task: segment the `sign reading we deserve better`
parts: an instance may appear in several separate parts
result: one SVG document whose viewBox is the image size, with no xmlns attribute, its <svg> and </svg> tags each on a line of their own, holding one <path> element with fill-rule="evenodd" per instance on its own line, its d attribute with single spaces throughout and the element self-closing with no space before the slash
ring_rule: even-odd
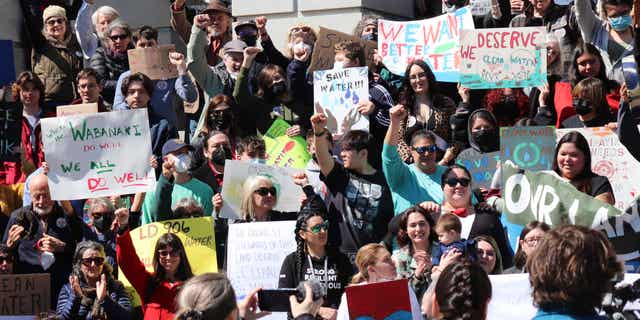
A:
<svg viewBox="0 0 640 320">
<path fill-rule="evenodd" d="M 350 130 L 362 130 L 369 131 L 369 122 L 367 117 L 361 115 L 357 110 L 358 104 L 369 100 L 368 71 L 368 67 L 357 67 L 353 68 L 338 69 L 319 71 L 314 71 L 314 102 L 324 110 L 318 110 L 327 116 L 327 129 L 334 134 L 339 133 L 343 133 Z"/>
<path fill-rule="evenodd" d="M 80 115 L 41 119 L 44 152 L 50 169 L 48 175 L 52 198 L 56 200 L 71 200 L 149 191 L 155 184 L 155 174 L 149 163 L 151 151 L 150 133 L 146 108 L 102 113 L 90 115 Z"/>
<path fill-rule="evenodd" d="M 474 25 L 470 7 L 464 7 L 450 14 L 446 14 L 426 20 L 410 21 L 393 21 L 380 19 L 378 23 L 378 52 L 382 58 L 385 66 L 395 74 L 404 76 L 407 65 L 415 59 L 423 60 L 428 63 L 438 81 L 449 82 L 459 82 L 460 58 L 458 52 L 459 37 L 461 29 L 474 29 Z"/>
<path fill-rule="evenodd" d="M 471 89 L 510 88 L 540 86 L 547 82 L 546 72 L 547 68 L 546 62 L 545 29 L 541 27 L 528 27 L 526 28 L 502 28 L 471 30 L 462 30 L 460 38 L 460 53 L 461 57 L 460 84 Z"/>
</svg>

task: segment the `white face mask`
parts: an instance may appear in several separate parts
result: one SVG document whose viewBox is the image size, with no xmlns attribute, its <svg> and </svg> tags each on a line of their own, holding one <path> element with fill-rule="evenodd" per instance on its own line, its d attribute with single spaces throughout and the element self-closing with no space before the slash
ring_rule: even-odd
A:
<svg viewBox="0 0 640 320">
<path fill-rule="evenodd" d="M 172 156 L 174 160 L 174 165 L 176 172 L 181 173 L 185 173 L 189 170 L 191 163 L 191 158 L 189 154 L 181 154 L 177 156 Z"/>
<path fill-rule="evenodd" d="M 335 61 L 334 64 L 333 69 L 343 69 L 344 67 L 344 62 L 342 61 Z"/>
<path fill-rule="evenodd" d="M 294 45 L 293 44 L 293 49 L 296 49 L 303 50 L 311 52 L 312 46 L 301 41 L 302 42 L 299 42 Z"/>
<path fill-rule="evenodd" d="M 54 263 L 56 259 L 54 254 L 50 252 L 46 251 L 40 254 L 40 263 L 44 270 L 46 270 L 50 268 Z"/>
</svg>

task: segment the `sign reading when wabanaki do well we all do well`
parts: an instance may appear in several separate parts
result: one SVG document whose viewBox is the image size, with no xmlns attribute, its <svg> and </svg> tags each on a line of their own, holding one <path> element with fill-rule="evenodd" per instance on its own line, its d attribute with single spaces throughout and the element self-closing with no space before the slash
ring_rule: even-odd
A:
<svg viewBox="0 0 640 320">
<path fill-rule="evenodd" d="M 378 54 L 382 57 L 384 65 L 395 74 L 404 76 L 407 65 L 415 59 L 425 60 L 435 75 L 437 81 L 450 82 L 459 82 L 460 59 L 458 52 L 459 37 L 461 29 L 474 29 L 474 25 L 470 7 L 463 7 L 450 14 L 446 14 L 429 19 L 414 21 L 392 21 L 380 19 L 378 23 Z"/>
<path fill-rule="evenodd" d="M 460 79 L 460 85 L 472 89 L 508 88 L 540 86 L 547 82 L 546 69 L 545 31 L 543 27 L 529 27 L 527 28 L 501 28 L 470 30 L 462 30 L 460 38 L 460 54 L 461 58 Z"/>
<path fill-rule="evenodd" d="M 90 115 L 80 115 L 41 119 L 44 152 L 49 168 L 48 176 L 52 199 L 57 200 L 71 200 L 149 191 L 155 184 L 155 174 L 149 163 L 151 148 L 149 124 L 146 108 L 102 113 Z"/>
</svg>

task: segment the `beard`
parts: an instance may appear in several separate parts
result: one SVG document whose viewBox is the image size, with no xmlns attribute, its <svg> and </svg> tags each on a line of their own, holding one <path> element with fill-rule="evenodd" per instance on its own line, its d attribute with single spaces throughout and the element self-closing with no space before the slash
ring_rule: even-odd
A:
<svg viewBox="0 0 640 320">
<path fill-rule="evenodd" d="M 36 207 L 34 204 L 33 209 L 33 211 L 40 216 L 45 216 L 51 213 L 52 209 L 53 209 L 53 205 L 50 205 L 44 208 L 40 207 Z"/>
</svg>

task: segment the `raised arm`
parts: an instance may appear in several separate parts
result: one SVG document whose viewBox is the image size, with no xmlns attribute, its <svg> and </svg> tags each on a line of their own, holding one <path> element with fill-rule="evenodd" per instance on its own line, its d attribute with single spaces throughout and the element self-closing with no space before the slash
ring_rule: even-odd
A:
<svg viewBox="0 0 640 320">
<path fill-rule="evenodd" d="M 185 4 L 185 0 L 176 0 L 170 7 L 171 16 L 170 23 L 172 28 L 180 37 L 187 44 L 190 40 L 190 34 L 191 26 L 186 16 Z"/>
<path fill-rule="evenodd" d="M 207 35 L 206 30 L 210 23 L 209 15 L 205 14 L 201 14 L 194 17 L 194 24 L 191 29 L 191 35 L 187 47 L 187 68 L 209 97 L 215 96 L 223 91 L 223 84 L 221 80 L 209 66 L 207 63 L 206 51 L 207 41 Z"/>
<path fill-rule="evenodd" d="M 576 20 L 580 30 L 583 40 L 587 43 L 591 43 L 593 39 L 595 28 L 600 22 L 595 13 L 592 9 L 590 0 L 575 0 L 574 5 L 575 6 Z"/>
<path fill-rule="evenodd" d="M 178 76 L 175 82 L 174 89 L 179 97 L 184 101 L 191 103 L 195 102 L 197 99 L 197 90 L 188 73 L 184 55 L 178 52 L 169 52 L 169 58 L 170 62 L 177 67 L 178 72 Z"/>
<path fill-rule="evenodd" d="M 93 55 L 98 46 L 98 37 L 93 31 L 93 27 L 91 17 L 94 12 L 93 1 L 87 1 L 85 0 L 82 5 L 78 13 L 74 26 L 78 42 L 82 50 L 85 60 L 89 60 Z"/>
<path fill-rule="evenodd" d="M 326 129 L 327 119 L 326 115 L 319 113 L 317 113 L 312 116 L 310 120 L 311 124 L 314 134 L 314 145 L 315 147 L 317 160 L 322 174 L 326 177 L 333 169 L 335 164 L 334 160 L 329 152 L 330 145 L 327 139 L 324 135 L 328 134 L 328 129 Z"/>
</svg>

